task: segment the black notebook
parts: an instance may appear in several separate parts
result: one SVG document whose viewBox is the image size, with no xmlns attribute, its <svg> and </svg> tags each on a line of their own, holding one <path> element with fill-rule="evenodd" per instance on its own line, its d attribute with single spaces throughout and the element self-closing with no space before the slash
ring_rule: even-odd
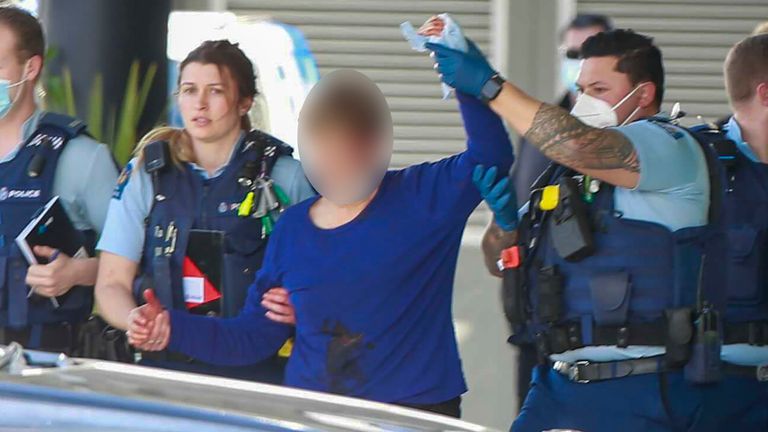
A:
<svg viewBox="0 0 768 432">
<path fill-rule="evenodd" d="M 16 238 L 15 241 L 26 259 L 30 265 L 39 264 L 39 258 L 33 252 L 34 246 L 49 246 L 68 256 L 78 258 L 87 258 L 88 254 L 84 244 L 86 240 L 84 234 L 75 228 L 60 202 L 59 197 L 55 196 L 38 212 Z"/>
</svg>

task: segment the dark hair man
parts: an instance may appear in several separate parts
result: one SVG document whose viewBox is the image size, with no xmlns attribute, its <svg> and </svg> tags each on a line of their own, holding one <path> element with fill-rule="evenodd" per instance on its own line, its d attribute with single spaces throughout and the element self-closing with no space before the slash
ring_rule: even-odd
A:
<svg viewBox="0 0 768 432">
<path fill-rule="evenodd" d="M 566 91 L 560 99 L 559 106 L 566 110 L 570 110 L 576 100 L 578 89 L 576 83 L 581 63 L 581 46 L 586 39 L 600 32 L 611 30 L 613 27 L 610 19 L 604 15 L 594 14 L 578 14 L 561 33 L 562 44 L 560 48 L 560 81 Z M 517 152 L 518 156 L 511 172 L 512 180 L 515 186 L 518 199 L 524 202 L 527 198 L 530 186 L 549 164 L 550 160 L 535 147 L 529 144 L 525 139 L 521 138 Z M 523 383 L 527 387 L 527 380 Z"/>
<path fill-rule="evenodd" d="M 554 163 L 532 189 L 531 198 L 519 224 L 508 178 L 497 183 L 494 172 L 477 167 L 475 181 L 494 213 L 497 224 L 489 228 L 483 242 L 484 252 L 504 268 L 505 313 L 517 331 L 524 331 L 534 339 L 541 362 L 534 372 L 533 385 L 512 431 L 535 431 L 562 428 L 596 431 L 660 429 L 673 431 L 681 423 L 692 424 L 700 411 L 708 412 L 706 390 L 687 381 L 681 367 L 666 350 L 667 333 L 678 329 L 666 321 L 667 310 L 692 310 L 696 296 L 698 267 L 703 255 L 701 248 L 707 229 L 710 195 L 709 172 L 704 152 L 694 137 L 659 113 L 664 87 L 662 56 L 652 39 L 625 29 L 592 35 L 581 47 L 582 65 L 577 83 L 580 93 L 571 113 L 533 98 L 499 76 L 482 56 L 466 54 L 437 45 L 430 45 L 443 81 L 466 93 L 478 96 Z"/>
</svg>

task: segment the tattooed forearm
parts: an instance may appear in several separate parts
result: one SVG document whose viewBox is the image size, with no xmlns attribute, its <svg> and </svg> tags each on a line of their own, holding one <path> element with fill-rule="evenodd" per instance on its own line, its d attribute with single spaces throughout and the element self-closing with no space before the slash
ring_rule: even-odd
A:
<svg viewBox="0 0 768 432">
<path fill-rule="evenodd" d="M 635 173 L 639 173 L 639 163 L 636 152 L 632 144 L 622 133 L 608 129 L 598 129 L 584 124 L 561 108 L 547 104 L 542 104 L 535 115 L 532 125 L 525 134 L 525 138 L 540 150 L 547 157 L 563 165 L 576 169 L 595 169 L 599 170 L 622 169 Z"/>
</svg>

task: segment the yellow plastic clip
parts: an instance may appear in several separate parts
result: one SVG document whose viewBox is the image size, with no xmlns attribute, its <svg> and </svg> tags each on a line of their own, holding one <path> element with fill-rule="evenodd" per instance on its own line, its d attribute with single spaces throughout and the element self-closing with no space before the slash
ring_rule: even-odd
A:
<svg viewBox="0 0 768 432">
<path fill-rule="evenodd" d="M 293 338 L 289 338 L 283 345 L 278 352 L 278 356 L 283 358 L 287 358 L 291 355 L 293 348 L 294 345 Z"/>
<path fill-rule="evenodd" d="M 253 207 L 254 195 L 254 191 L 249 191 L 242 202 L 240 204 L 238 208 L 238 217 L 248 217 L 251 213 Z"/>
<path fill-rule="evenodd" d="M 559 185 L 549 185 L 544 188 L 542 192 L 541 199 L 539 204 L 539 208 L 544 211 L 552 210 L 556 208 L 559 201 Z"/>
</svg>

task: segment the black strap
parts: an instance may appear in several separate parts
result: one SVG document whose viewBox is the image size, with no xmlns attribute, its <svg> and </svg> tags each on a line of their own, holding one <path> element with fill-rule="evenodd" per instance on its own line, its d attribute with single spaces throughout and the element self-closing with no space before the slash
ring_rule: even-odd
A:
<svg viewBox="0 0 768 432">
<path fill-rule="evenodd" d="M 768 321 L 758 321 L 756 322 L 734 323 L 727 323 L 724 327 L 724 344 L 746 344 L 760 346 L 768 345 Z"/>
<path fill-rule="evenodd" d="M 197 362 L 194 358 L 183 354 L 166 350 L 161 351 L 144 351 L 140 354 L 142 358 L 148 360 L 162 362 L 191 363 Z"/>
<path fill-rule="evenodd" d="M 539 352 L 543 357 L 589 346 L 598 346 L 603 345 L 625 347 L 632 345 L 666 346 L 667 324 L 663 321 L 643 324 L 634 324 L 626 326 L 592 326 L 592 341 L 587 346 L 582 339 L 582 328 L 580 323 L 575 323 L 564 325 L 558 325 L 550 327 L 536 336 L 536 344 L 540 347 Z"/>
<path fill-rule="evenodd" d="M 271 175 L 271 172 L 278 158 L 283 155 L 292 155 L 293 149 L 282 141 L 275 137 L 264 132 L 254 129 L 247 134 L 244 139 L 245 141 L 243 151 L 255 151 L 256 156 L 254 159 L 260 163 L 258 175 L 262 177 L 267 177 Z"/>
<path fill-rule="evenodd" d="M 597 362 L 581 361 L 572 363 L 564 362 L 554 362 L 552 368 L 556 371 L 566 376 L 569 380 L 579 383 L 586 383 L 626 377 L 636 375 L 650 374 L 666 372 L 671 369 L 666 364 L 662 355 L 654 357 L 610 362 Z"/>
<path fill-rule="evenodd" d="M 55 324 L 44 324 L 41 329 L 39 346 L 35 348 L 45 351 L 60 352 L 69 355 L 73 352 L 76 346 L 80 325 L 75 325 L 64 322 Z M 7 345 L 15 341 L 23 346 L 29 346 L 32 338 L 32 327 L 17 328 L 3 327 L 0 330 L 0 344 Z"/>
<path fill-rule="evenodd" d="M 722 370 L 726 375 L 730 375 L 755 379 L 761 382 L 768 382 L 768 364 L 757 366 L 744 366 L 727 363 L 722 363 Z"/>
</svg>

